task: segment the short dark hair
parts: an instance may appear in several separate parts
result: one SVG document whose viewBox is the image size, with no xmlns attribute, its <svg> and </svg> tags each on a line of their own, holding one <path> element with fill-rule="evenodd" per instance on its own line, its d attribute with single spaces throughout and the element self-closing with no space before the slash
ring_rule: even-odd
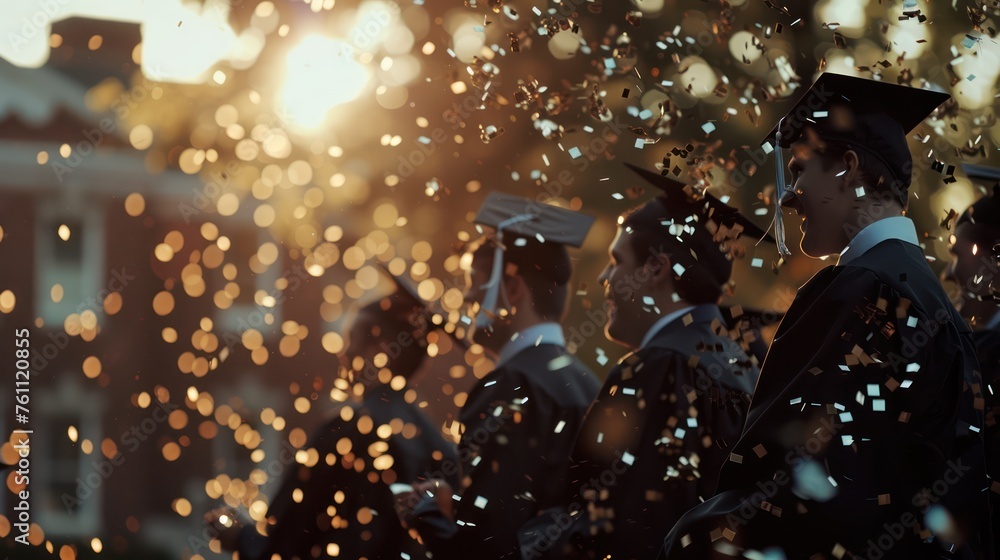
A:
<svg viewBox="0 0 1000 560">
<path fill-rule="evenodd" d="M 366 322 L 352 327 L 351 331 L 362 327 L 367 329 L 366 337 L 383 342 L 394 350 L 398 349 L 398 356 L 389 355 L 389 364 L 393 374 L 408 378 L 419 369 L 427 355 L 426 349 L 428 345 L 426 337 L 430 325 L 425 311 L 408 298 L 395 293 L 361 307 L 358 313 L 359 320 Z"/>
<path fill-rule="evenodd" d="M 882 160 L 867 149 L 847 141 L 824 139 L 822 144 L 817 151 L 821 161 L 824 171 L 828 171 L 836 164 L 842 162 L 844 155 L 849 151 L 853 151 L 857 154 L 860 174 L 867 184 L 875 192 L 891 195 L 904 209 L 908 205 L 908 190 L 912 178 L 908 172 L 906 177 L 897 177 L 890 168 Z M 912 160 L 904 164 L 904 169 L 909 170 L 912 166 Z"/>
<path fill-rule="evenodd" d="M 639 263 L 655 255 L 665 253 L 669 255 L 673 263 L 678 263 L 685 268 L 683 275 L 673 274 L 674 287 L 678 297 L 692 304 L 718 303 L 731 272 L 732 264 L 727 255 L 722 252 L 712 235 L 703 227 L 695 227 L 693 233 L 687 238 L 690 244 L 686 245 L 677 239 L 663 223 L 668 214 L 666 198 L 657 197 L 624 213 L 619 219 L 620 227 L 627 232 L 630 247 Z M 693 249 L 698 255 L 697 259 L 690 254 Z"/>
<path fill-rule="evenodd" d="M 542 243 L 532 240 L 521 246 L 505 238 L 504 262 L 515 266 L 518 275 L 524 279 L 530 293 L 533 308 L 544 320 L 560 322 L 567 308 L 569 280 L 572 266 L 566 246 L 554 243 Z M 480 240 L 473 250 L 473 261 L 489 271 L 492 267 L 497 242 L 491 236 Z"/>
</svg>

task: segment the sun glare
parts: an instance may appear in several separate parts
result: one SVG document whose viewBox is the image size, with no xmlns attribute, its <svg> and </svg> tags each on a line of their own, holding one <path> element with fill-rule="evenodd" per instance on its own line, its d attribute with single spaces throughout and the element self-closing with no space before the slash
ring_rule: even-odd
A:
<svg viewBox="0 0 1000 560">
<path fill-rule="evenodd" d="M 341 41 L 314 34 L 304 38 L 301 43 L 289 52 L 287 58 L 285 82 L 280 96 L 279 109 L 290 124 L 306 128 L 315 128 L 322 124 L 328 111 L 334 107 L 355 100 L 362 92 L 370 79 L 370 72 L 356 60 L 354 53 L 349 45 Z"/>
</svg>

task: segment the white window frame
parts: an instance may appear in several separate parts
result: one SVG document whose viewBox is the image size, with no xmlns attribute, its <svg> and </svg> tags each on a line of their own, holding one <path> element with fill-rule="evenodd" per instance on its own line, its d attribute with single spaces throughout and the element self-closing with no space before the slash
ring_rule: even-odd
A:
<svg viewBox="0 0 1000 560">
<path fill-rule="evenodd" d="M 58 431 L 50 419 L 57 417 L 73 416 L 80 419 L 75 425 L 78 432 L 78 443 L 88 438 L 94 445 L 94 451 L 88 455 L 80 451 L 74 481 L 81 480 L 86 484 L 86 477 L 93 472 L 92 461 L 106 460 L 100 450 L 103 439 L 102 418 L 105 407 L 105 398 L 98 392 L 84 387 L 74 372 L 64 371 L 58 377 L 59 381 L 55 388 L 38 389 L 38 396 L 32 400 L 38 410 L 33 412 L 34 438 L 46 442 L 35 448 L 44 449 L 49 441 L 56 445 L 71 445 L 66 433 Z M 62 496 L 53 491 L 55 476 L 52 459 L 32 461 L 32 481 L 30 486 L 33 497 L 37 495 L 38 499 L 32 501 L 37 513 L 39 524 L 52 534 L 86 537 L 99 533 L 101 529 L 103 493 L 108 480 L 114 476 L 114 472 L 93 490 L 93 494 L 82 500 L 74 514 L 67 513 L 63 505 Z M 46 508 L 43 504 L 54 504 L 54 508 Z"/>
<path fill-rule="evenodd" d="M 238 336 L 242 336 L 242 329 L 253 328 L 258 329 L 267 341 L 275 338 L 270 332 L 280 327 L 282 320 L 282 310 L 283 302 L 279 300 L 272 309 L 252 303 L 240 304 L 233 304 L 227 309 L 214 308 L 216 315 L 217 331 L 233 333 Z M 258 274 L 249 270 L 248 265 L 245 261 L 238 264 L 240 274 L 253 274 L 254 280 L 253 293 L 263 290 L 269 294 L 279 293 L 274 283 L 282 276 L 282 266 L 283 260 L 280 256 L 277 261 L 268 267 L 264 273 Z M 258 324 L 251 321 L 251 317 L 258 314 L 262 316 L 271 313 L 275 319 L 271 326 L 264 323 Z M 266 242 L 274 241 L 267 232 L 259 228 L 254 228 L 257 234 L 257 247 Z"/>
<path fill-rule="evenodd" d="M 93 310 L 100 317 L 104 314 L 99 299 L 104 281 L 105 242 L 105 212 L 100 205 L 79 200 L 79 196 L 62 196 L 54 199 L 50 197 L 39 197 L 35 231 L 35 274 L 37 289 L 35 295 L 36 316 L 41 317 L 48 329 L 61 329 L 66 317 L 73 313 L 79 313 L 87 309 Z M 79 268 L 59 265 L 56 261 L 56 232 L 51 228 L 58 227 L 57 221 L 62 217 L 71 218 L 79 221 L 83 231 L 70 231 L 71 235 L 83 235 L 83 242 L 81 264 Z M 52 302 L 51 287 L 57 283 L 65 287 L 68 281 L 76 282 L 78 278 L 81 300 L 75 301 L 71 295 L 65 295 L 60 302 Z M 87 305 L 89 297 L 93 305 Z"/>
</svg>

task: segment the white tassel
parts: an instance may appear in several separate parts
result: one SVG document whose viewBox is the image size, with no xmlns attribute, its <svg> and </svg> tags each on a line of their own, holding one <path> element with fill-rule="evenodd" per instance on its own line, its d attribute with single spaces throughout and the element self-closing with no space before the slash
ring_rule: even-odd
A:
<svg viewBox="0 0 1000 560">
<path fill-rule="evenodd" d="M 776 244 L 780 255 L 786 257 L 791 255 L 785 241 L 785 225 L 783 221 L 783 217 L 781 205 L 781 199 L 785 192 L 792 190 L 790 185 L 786 185 L 784 171 L 784 164 L 781 145 L 782 139 L 782 127 L 784 120 L 784 116 L 779 122 L 775 139 L 776 165 L 775 213 L 774 218 L 774 224 Z"/>
<path fill-rule="evenodd" d="M 502 286 L 503 266 L 503 257 L 505 249 L 503 242 L 503 230 L 515 224 L 533 219 L 535 216 L 531 214 L 522 214 L 510 218 L 498 224 L 495 234 L 495 250 L 490 280 L 481 287 L 486 288 L 486 292 L 480 305 L 480 310 L 476 319 L 476 329 L 483 329 L 490 326 L 497 311 L 497 300 Z"/>
</svg>

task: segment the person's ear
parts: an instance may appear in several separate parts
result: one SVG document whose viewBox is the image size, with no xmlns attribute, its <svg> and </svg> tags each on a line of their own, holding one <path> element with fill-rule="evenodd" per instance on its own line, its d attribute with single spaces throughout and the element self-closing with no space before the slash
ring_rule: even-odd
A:
<svg viewBox="0 0 1000 560">
<path fill-rule="evenodd" d="M 660 250 L 648 259 L 646 266 L 651 274 L 650 281 L 654 286 L 660 286 L 667 282 L 672 282 L 673 274 L 673 264 L 669 254 Z"/>
<path fill-rule="evenodd" d="M 842 162 L 844 167 L 843 174 L 838 177 L 841 181 L 841 190 L 847 189 L 854 191 L 857 187 L 861 185 L 861 176 L 860 161 L 857 153 L 853 150 L 847 150 L 842 157 Z"/>
<path fill-rule="evenodd" d="M 513 308 L 520 308 L 531 305 L 531 294 L 526 282 L 522 276 L 518 274 L 505 276 L 503 280 L 504 288 L 506 292 L 508 301 Z"/>
</svg>

